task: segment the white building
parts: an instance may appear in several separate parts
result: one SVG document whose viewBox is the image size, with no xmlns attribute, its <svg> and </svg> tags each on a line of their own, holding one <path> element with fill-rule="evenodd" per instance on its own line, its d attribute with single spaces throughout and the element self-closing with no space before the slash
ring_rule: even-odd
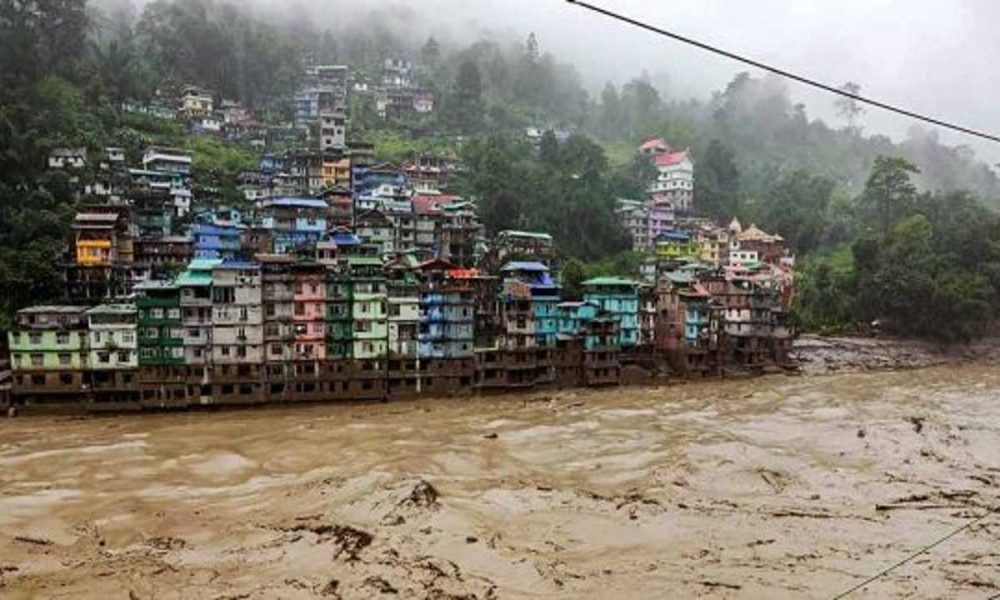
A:
<svg viewBox="0 0 1000 600">
<path fill-rule="evenodd" d="M 694 179 L 694 166 L 688 151 L 682 151 L 659 154 L 654 157 L 653 163 L 658 172 L 657 177 L 651 185 L 649 191 L 652 201 L 658 204 L 669 204 L 678 212 L 689 212 L 693 203 Z"/>
<path fill-rule="evenodd" d="M 77 168 L 83 168 L 86 164 L 86 148 L 56 148 L 49 153 L 48 162 L 48 167 L 54 169 Z"/>
<path fill-rule="evenodd" d="M 104 304 L 87 310 L 89 344 L 88 348 L 89 367 L 96 370 L 128 369 L 138 367 L 136 312 L 135 306 L 131 304 Z"/>
</svg>

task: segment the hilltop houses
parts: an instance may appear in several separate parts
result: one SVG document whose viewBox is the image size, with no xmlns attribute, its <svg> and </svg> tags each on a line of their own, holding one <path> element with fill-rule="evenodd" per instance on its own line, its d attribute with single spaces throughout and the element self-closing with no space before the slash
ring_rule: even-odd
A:
<svg viewBox="0 0 1000 600">
<path fill-rule="evenodd" d="M 191 85 L 156 100 L 192 131 L 263 149 L 258 162 L 227 183 L 205 178 L 190 150 L 157 146 L 104 149 L 89 163 L 86 149 L 56 149 L 47 164 L 85 180 L 65 258 L 67 304 L 27 307 L 18 313 L 8 337 L 12 369 L 11 401 L 24 409 L 159 410 L 223 404 L 243 405 L 348 400 L 379 401 L 423 395 L 467 395 L 498 390 L 618 385 L 640 372 L 649 377 L 702 377 L 737 370 L 754 373 L 788 363 L 791 338 L 787 314 L 794 294 L 794 261 L 780 235 L 734 220 L 726 225 L 695 217 L 694 164 L 688 150 L 673 150 L 663 139 L 646 139 L 636 150 L 657 172 L 643 198 L 615 198 L 615 211 L 643 263 L 636 273 L 603 273 L 580 281 L 564 275 L 560 259 L 560 231 L 503 230 L 489 236 L 480 220 L 477 199 L 454 194 L 451 177 L 463 167 L 454 156 L 422 153 L 398 162 L 377 162 L 372 144 L 349 137 L 349 94 L 363 95 L 384 119 L 406 120 L 435 109 L 433 94 L 419 87 L 419 70 L 405 59 L 387 58 L 369 79 L 342 65 L 311 65 L 291 103 L 292 122 L 262 126 L 248 109 Z M 153 117 L 161 108 L 142 107 L 142 114 Z M 540 129 L 527 132 L 528 139 L 540 139 Z"/>
</svg>

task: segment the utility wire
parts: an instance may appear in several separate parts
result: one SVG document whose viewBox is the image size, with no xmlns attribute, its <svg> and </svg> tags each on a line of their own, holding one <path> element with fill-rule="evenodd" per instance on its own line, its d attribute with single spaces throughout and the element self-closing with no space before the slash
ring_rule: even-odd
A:
<svg viewBox="0 0 1000 600">
<path fill-rule="evenodd" d="M 887 568 L 875 574 L 858 584 L 845 591 L 834 596 L 832 600 L 839 600 L 866 586 L 870 583 L 886 575 L 897 568 L 907 563 L 949 539 L 993 515 L 999 509 L 993 508 L 982 515 L 968 522 L 935 541 Z M 1000 598 L 999 595 L 987 600 L 993 600 L 993 598 Z"/>
<path fill-rule="evenodd" d="M 893 105 L 855 94 L 849 92 L 801 75 L 796 74 L 711 45 L 655 26 L 586 2 L 575 0 L 566 0 L 569 3 L 619 21 L 699 48 L 799 82 L 844 97 L 942 127 L 996 142 L 1000 142 L 1000 136 L 983 132 L 924 115 Z"/>
</svg>

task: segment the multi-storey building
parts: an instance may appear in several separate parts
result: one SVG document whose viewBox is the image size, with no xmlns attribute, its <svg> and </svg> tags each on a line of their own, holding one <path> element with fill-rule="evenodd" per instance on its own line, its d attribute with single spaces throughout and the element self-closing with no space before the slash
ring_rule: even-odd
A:
<svg viewBox="0 0 1000 600">
<path fill-rule="evenodd" d="M 137 383 L 138 367 L 137 312 L 134 304 L 103 304 L 86 311 L 88 331 L 88 354 L 87 365 L 90 371 L 87 381 L 95 404 L 107 409 L 121 409 L 125 404 L 132 405 L 138 402 L 138 387 Z"/>
<path fill-rule="evenodd" d="M 606 312 L 613 319 L 619 323 L 619 345 L 623 348 L 629 348 L 635 346 L 639 340 L 639 304 L 638 283 L 631 280 L 615 277 L 597 277 L 583 282 L 584 290 L 584 300 L 598 306 L 599 310 Z"/>
<path fill-rule="evenodd" d="M 291 375 L 284 366 L 295 358 L 294 295 L 293 257 L 287 255 L 259 254 L 254 259 L 261 264 L 263 316 L 264 361 L 267 365 L 267 373 L 269 377 Z"/>
<path fill-rule="evenodd" d="M 139 381 L 142 406 L 162 408 L 187 406 L 188 394 L 186 379 L 185 355 L 179 287 L 173 282 L 151 281 L 138 284 L 135 288 L 137 313 Z"/>
<path fill-rule="evenodd" d="M 683 151 L 658 154 L 652 159 L 658 173 L 656 178 L 649 188 L 649 192 L 652 202 L 656 204 L 667 204 L 677 211 L 683 213 L 689 212 L 692 206 L 694 194 L 694 166 L 687 150 Z"/>
<path fill-rule="evenodd" d="M 196 86 L 187 86 L 183 92 L 181 100 L 181 111 L 189 118 L 208 117 L 212 115 L 214 107 L 214 100 L 211 92 Z"/>
<path fill-rule="evenodd" d="M 326 266 L 315 262 L 300 262 L 292 266 L 293 303 L 292 322 L 294 337 L 294 356 L 296 361 L 323 361 L 327 356 L 326 346 L 327 328 L 327 297 Z"/>
<path fill-rule="evenodd" d="M 80 395 L 85 391 L 87 382 L 86 370 L 89 366 L 87 320 L 84 307 L 72 306 L 38 306 L 20 310 L 16 315 L 14 325 L 9 334 L 9 343 L 13 376 L 13 401 L 20 405 L 56 405 L 80 402 Z"/>
<path fill-rule="evenodd" d="M 201 381 L 207 383 L 210 374 L 209 369 L 212 354 L 213 312 L 213 295 L 212 291 L 213 269 L 223 261 L 219 259 L 194 259 L 188 264 L 187 269 L 178 276 L 175 282 L 179 290 L 185 364 L 188 368 L 188 379 Z"/>
<path fill-rule="evenodd" d="M 261 381 L 263 357 L 263 321 L 261 268 L 259 262 L 223 261 L 212 268 L 212 305 L 211 354 L 212 402 L 245 404 L 258 402 L 264 399 Z"/>
<path fill-rule="evenodd" d="M 284 197 L 265 200 L 261 204 L 262 217 L 260 219 L 260 227 L 268 232 L 275 254 L 286 254 L 311 251 L 317 242 L 325 236 L 327 229 L 326 213 L 328 208 L 326 201 L 321 199 Z"/>
</svg>

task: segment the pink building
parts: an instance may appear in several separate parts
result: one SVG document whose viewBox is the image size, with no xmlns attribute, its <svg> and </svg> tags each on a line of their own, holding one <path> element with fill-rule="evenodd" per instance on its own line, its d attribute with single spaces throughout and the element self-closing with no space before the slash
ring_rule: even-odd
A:
<svg viewBox="0 0 1000 600">
<path fill-rule="evenodd" d="M 325 348 L 326 326 L 326 305 L 325 266 L 317 264 L 306 264 L 293 266 L 293 311 L 294 355 L 296 360 L 324 360 L 326 355 Z"/>
<path fill-rule="evenodd" d="M 653 201 L 648 207 L 647 228 L 648 226 L 647 235 L 648 244 L 652 247 L 655 243 L 654 241 L 659 234 L 673 230 L 675 225 L 675 213 L 673 204 Z"/>
</svg>

